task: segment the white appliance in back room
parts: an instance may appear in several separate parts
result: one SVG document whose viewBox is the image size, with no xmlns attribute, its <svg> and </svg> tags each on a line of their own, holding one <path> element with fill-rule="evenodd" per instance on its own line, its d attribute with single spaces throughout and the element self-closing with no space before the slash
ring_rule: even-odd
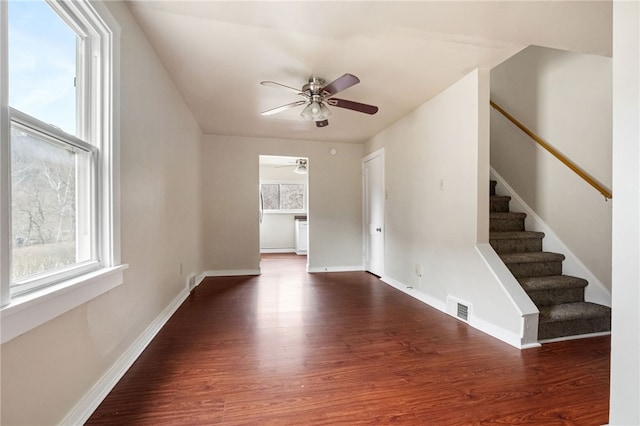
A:
<svg viewBox="0 0 640 426">
<path fill-rule="evenodd" d="M 297 255 L 306 255 L 307 253 L 308 229 L 306 216 L 295 216 L 295 233 L 296 251 L 295 251 Z"/>
</svg>

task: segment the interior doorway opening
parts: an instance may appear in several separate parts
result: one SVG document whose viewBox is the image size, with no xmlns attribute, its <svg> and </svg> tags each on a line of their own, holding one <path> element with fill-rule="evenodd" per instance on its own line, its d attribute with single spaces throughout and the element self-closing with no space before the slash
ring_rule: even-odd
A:
<svg viewBox="0 0 640 426">
<path fill-rule="evenodd" d="M 262 259 L 264 255 L 285 254 L 294 254 L 299 257 L 308 259 L 308 248 L 309 244 L 308 231 L 308 189 L 309 161 L 307 157 L 260 155 L 259 160 L 260 229 L 260 254 Z"/>
</svg>

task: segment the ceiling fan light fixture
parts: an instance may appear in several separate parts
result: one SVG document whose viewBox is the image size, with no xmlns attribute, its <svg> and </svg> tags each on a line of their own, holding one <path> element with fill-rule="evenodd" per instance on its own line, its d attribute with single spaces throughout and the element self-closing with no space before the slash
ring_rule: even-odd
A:
<svg viewBox="0 0 640 426">
<path fill-rule="evenodd" d="M 321 97 L 317 95 L 313 95 L 310 102 L 304 109 L 301 113 L 301 116 L 308 120 L 319 121 L 323 120 L 329 117 L 331 113 L 328 108 L 323 101 Z"/>
<path fill-rule="evenodd" d="M 323 120 L 327 119 L 331 114 L 330 110 L 329 109 L 326 105 L 325 103 L 320 103 L 320 111 L 321 111 L 320 115 L 320 119 Z"/>
<path fill-rule="evenodd" d="M 308 170 L 307 169 L 307 161 L 303 159 L 299 159 L 296 161 L 297 165 L 296 168 L 292 171 L 295 173 L 305 175 L 303 174 L 307 174 Z"/>
</svg>

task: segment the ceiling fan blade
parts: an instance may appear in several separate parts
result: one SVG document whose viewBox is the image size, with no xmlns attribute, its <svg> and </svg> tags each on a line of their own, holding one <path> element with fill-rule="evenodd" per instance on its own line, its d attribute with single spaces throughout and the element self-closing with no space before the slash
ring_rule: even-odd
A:
<svg viewBox="0 0 640 426">
<path fill-rule="evenodd" d="M 299 95 L 306 95 L 301 90 L 272 81 L 263 81 L 259 83 L 265 86 L 284 89 L 290 92 L 292 92 Z"/>
<path fill-rule="evenodd" d="M 360 81 L 356 76 L 347 73 L 325 86 L 322 90 L 322 95 L 326 97 L 334 95 L 346 89 L 359 83 Z"/>
<path fill-rule="evenodd" d="M 302 105 L 308 102 L 304 100 L 300 100 L 295 102 L 284 105 L 265 111 L 261 112 L 261 115 L 266 116 L 276 114 L 294 107 Z"/>
<path fill-rule="evenodd" d="M 325 120 L 315 122 L 317 127 L 324 127 L 328 126 L 329 123 L 328 120 L 325 119 Z"/>
<path fill-rule="evenodd" d="M 378 112 L 378 106 L 369 105 L 353 101 L 336 98 L 331 98 L 326 101 L 329 105 L 352 110 L 372 115 Z"/>
</svg>

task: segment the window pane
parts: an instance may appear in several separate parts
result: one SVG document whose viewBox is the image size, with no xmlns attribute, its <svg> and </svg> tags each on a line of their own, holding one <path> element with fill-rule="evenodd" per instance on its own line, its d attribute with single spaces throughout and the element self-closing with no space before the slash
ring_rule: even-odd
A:
<svg viewBox="0 0 640 426">
<path fill-rule="evenodd" d="M 77 208 L 77 185 L 86 186 L 83 182 L 88 180 L 88 154 L 56 142 L 32 132 L 13 126 L 11 130 L 12 238 L 12 281 L 31 275 L 47 271 L 90 259 L 91 255 L 82 242 L 78 243 L 77 226 L 87 220 L 82 218 L 78 219 Z"/>
<path fill-rule="evenodd" d="M 281 191 L 281 210 L 300 210 L 304 208 L 303 198 L 304 190 L 304 185 L 300 184 L 282 184 L 280 189 Z"/>
<path fill-rule="evenodd" d="M 44 1 L 9 1 L 9 105 L 42 121 L 58 127 L 70 134 L 76 135 L 76 93 L 74 80 L 76 75 L 76 55 L 77 35 Z"/>
<path fill-rule="evenodd" d="M 280 205 L 280 193 L 278 184 L 262 184 L 263 206 L 264 210 L 278 210 Z"/>
</svg>

